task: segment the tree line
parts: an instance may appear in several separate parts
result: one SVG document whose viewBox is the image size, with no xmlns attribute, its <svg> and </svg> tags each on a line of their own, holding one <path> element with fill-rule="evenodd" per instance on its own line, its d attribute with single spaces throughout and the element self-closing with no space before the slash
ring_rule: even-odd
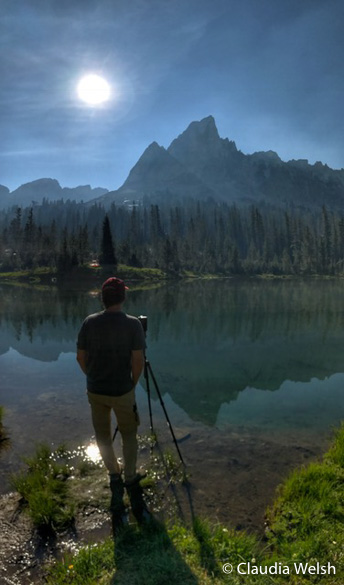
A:
<svg viewBox="0 0 344 585">
<path fill-rule="evenodd" d="M 69 201 L 48 202 L 28 208 L 15 207 L 0 212 L 0 271 L 6 271 L 48 266 L 63 271 L 95 261 L 115 266 L 119 263 L 139 267 L 155 267 L 174 274 L 189 271 L 200 273 L 237 274 L 338 274 L 344 272 L 344 216 L 325 207 L 316 211 L 294 207 L 281 209 L 262 204 L 243 207 L 210 201 L 188 200 L 182 205 L 157 204 L 120 206 L 113 204 L 107 211 L 99 204 L 89 206 Z"/>
</svg>

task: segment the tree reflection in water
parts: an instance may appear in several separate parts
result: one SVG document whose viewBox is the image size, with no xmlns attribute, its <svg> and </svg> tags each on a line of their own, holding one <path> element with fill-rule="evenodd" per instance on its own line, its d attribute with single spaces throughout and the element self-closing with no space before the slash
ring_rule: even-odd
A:
<svg viewBox="0 0 344 585">
<path fill-rule="evenodd" d="M 343 285 L 340 280 L 277 280 L 271 281 L 225 279 L 174 282 L 148 290 L 131 288 L 124 308 L 133 315 L 148 314 L 148 354 L 163 393 L 167 393 L 191 418 L 211 425 L 215 424 L 221 404 L 234 402 L 245 388 L 277 391 L 285 381 L 308 382 L 315 378 L 322 380 L 343 370 L 344 314 L 342 307 Z M 75 343 L 78 330 L 85 316 L 101 309 L 99 298 L 94 294 L 68 291 L 54 287 L 43 290 L 2 285 L 0 315 L 0 359 L 11 347 L 23 356 L 43 362 L 57 361 L 62 354 L 75 353 Z"/>
</svg>

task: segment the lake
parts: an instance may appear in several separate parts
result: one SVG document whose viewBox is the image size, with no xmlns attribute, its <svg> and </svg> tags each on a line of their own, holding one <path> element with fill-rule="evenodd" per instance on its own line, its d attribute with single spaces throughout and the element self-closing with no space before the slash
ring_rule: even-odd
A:
<svg viewBox="0 0 344 585">
<path fill-rule="evenodd" d="M 130 289 L 125 307 L 128 313 L 148 316 L 147 353 L 182 451 L 196 473 L 206 460 L 208 469 L 213 470 L 218 482 L 225 481 L 224 465 L 231 487 L 236 473 L 238 489 L 255 477 L 258 486 L 260 474 L 271 477 L 271 489 L 291 466 L 324 450 L 332 431 L 344 418 L 343 386 L 344 382 L 344 280 L 256 280 L 216 279 L 174 282 L 146 290 Z M 90 444 L 93 433 L 85 391 L 84 377 L 75 361 L 75 344 L 78 331 L 85 316 L 101 309 L 97 291 L 74 292 L 56 289 L 1 285 L 0 320 L 0 402 L 5 408 L 4 422 L 11 444 L 0 453 L 0 470 L 4 480 L 1 485 L 2 493 L 8 489 L 8 474 L 21 465 L 21 456 L 32 452 L 37 442 L 46 442 L 54 446 L 63 443 L 73 446 Z M 144 378 L 137 392 L 142 423 L 140 433 L 149 433 L 149 422 Z M 169 441 L 163 412 L 152 388 L 154 423 Z"/>
</svg>

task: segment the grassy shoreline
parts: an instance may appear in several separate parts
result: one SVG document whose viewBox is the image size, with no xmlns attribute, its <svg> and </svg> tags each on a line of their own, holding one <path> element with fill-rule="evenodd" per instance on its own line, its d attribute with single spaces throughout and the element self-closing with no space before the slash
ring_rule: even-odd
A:
<svg viewBox="0 0 344 585">
<path fill-rule="evenodd" d="M 68 286 L 80 288 L 86 285 L 92 285 L 99 284 L 111 275 L 115 274 L 128 282 L 162 282 L 170 280 L 201 279 L 205 280 L 218 279 L 237 279 L 244 280 L 248 279 L 269 280 L 291 280 L 308 279 L 315 280 L 319 279 L 324 280 L 335 280 L 344 278 L 344 274 L 333 275 L 309 274 L 302 275 L 284 274 L 279 275 L 267 273 L 261 274 L 233 274 L 211 273 L 197 273 L 190 271 L 186 271 L 176 274 L 168 273 L 156 268 L 140 268 L 119 264 L 116 269 L 109 267 L 101 267 L 93 268 L 88 266 L 78 267 L 72 269 L 65 273 L 59 273 L 56 268 L 44 267 L 7 272 L 0 272 L 0 283 L 35 285 Z"/>
<path fill-rule="evenodd" d="M 32 284 L 38 284 L 42 283 L 56 285 L 67 283 L 72 283 L 76 284 L 81 281 L 83 283 L 88 282 L 93 283 L 97 281 L 101 281 L 109 275 L 115 272 L 108 267 L 104 268 L 91 268 L 86 266 L 73 269 L 65 273 L 60 273 L 55 269 L 46 267 L 8 272 L 0 272 L 0 282 L 20 282 Z M 160 279 L 166 278 L 166 275 L 161 270 L 150 268 L 135 268 L 119 265 L 116 272 L 119 276 L 143 280 Z"/>
<path fill-rule="evenodd" d="M 263 538 L 195 517 L 189 525 L 183 524 L 180 520 L 156 521 L 147 526 L 129 525 L 115 542 L 110 537 L 99 543 L 81 547 L 76 555 L 65 553 L 61 560 L 47 566 L 45 578 L 48 585 L 64 585 L 72 583 L 76 585 L 121 585 L 125 583 L 150 585 L 179 584 L 202 585 L 229 583 L 233 585 L 258 585 L 290 583 L 297 585 L 316 583 L 331 585 L 343 585 L 344 570 L 344 424 L 336 433 L 331 446 L 322 459 L 294 470 L 278 489 L 275 500 L 266 514 L 266 530 Z M 73 498 L 78 481 L 90 481 L 93 486 L 100 469 L 91 471 L 92 475 L 87 479 L 88 469 L 83 469 L 79 480 L 67 479 L 68 471 L 53 464 L 47 452 L 41 452 L 37 458 L 28 461 L 31 472 L 37 473 L 37 461 L 43 461 L 43 471 L 37 484 L 36 478 L 28 483 L 35 493 L 34 505 L 37 505 L 36 485 L 41 485 L 47 501 L 54 499 L 58 504 L 56 511 L 62 527 L 66 520 L 66 515 L 61 516 L 61 500 L 65 511 L 72 514 Z M 56 486 L 56 481 L 61 481 L 65 486 L 72 481 L 72 488 L 69 494 Z M 316 567 L 305 574 L 297 574 L 295 567 L 300 567 L 301 562 L 304 567 Z M 29 486 L 22 475 L 17 485 L 22 493 Z M 58 529 L 58 525 L 44 510 L 49 528 Z M 322 567 L 327 568 L 329 563 L 337 573 L 318 574 Z M 42 485 L 42 477 L 50 475 L 51 491 Z M 227 574 L 223 570 L 223 566 L 232 565 L 232 572 Z M 254 567 L 259 567 L 267 574 L 256 573 Z M 43 515 L 36 521 L 36 525 L 42 525 Z M 244 574 L 238 573 L 239 564 Z M 43 499 L 39 498 L 38 507 Z"/>
</svg>

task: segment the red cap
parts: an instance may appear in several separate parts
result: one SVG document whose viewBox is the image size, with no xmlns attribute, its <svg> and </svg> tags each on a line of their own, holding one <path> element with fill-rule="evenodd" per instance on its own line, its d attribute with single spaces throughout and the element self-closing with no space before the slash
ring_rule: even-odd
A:
<svg viewBox="0 0 344 585">
<path fill-rule="evenodd" d="M 102 291 L 104 291 L 105 287 L 107 289 L 109 288 L 114 290 L 115 291 L 120 294 L 125 294 L 125 290 L 129 290 L 127 286 L 125 285 L 124 281 L 116 277 L 110 277 L 103 283 L 102 287 Z"/>
</svg>

